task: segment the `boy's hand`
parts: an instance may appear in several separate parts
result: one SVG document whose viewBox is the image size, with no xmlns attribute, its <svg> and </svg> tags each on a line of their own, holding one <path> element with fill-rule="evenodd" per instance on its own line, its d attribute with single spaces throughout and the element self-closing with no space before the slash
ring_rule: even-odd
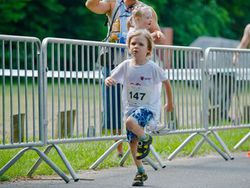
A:
<svg viewBox="0 0 250 188">
<path fill-rule="evenodd" d="M 116 84 L 116 81 L 111 77 L 107 77 L 105 80 L 105 85 L 107 86 L 111 86 Z"/>
<path fill-rule="evenodd" d="M 173 103 L 168 103 L 170 104 L 165 104 L 165 106 L 164 107 L 167 112 L 172 112 L 174 110 L 174 106 Z"/>
</svg>

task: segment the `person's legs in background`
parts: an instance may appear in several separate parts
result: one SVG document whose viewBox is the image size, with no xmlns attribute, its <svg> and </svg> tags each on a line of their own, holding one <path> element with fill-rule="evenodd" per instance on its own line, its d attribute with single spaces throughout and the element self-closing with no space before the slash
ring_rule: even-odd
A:
<svg viewBox="0 0 250 188">
<path fill-rule="evenodd" d="M 118 84 L 115 86 L 109 87 L 105 86 L 104 81 L 102 84 L 102 88 L 103 108 L 103 119 L 102 117 L 103 123 L 103 129 L 111 130 L 113 135 L 121 135 L 122 133 L 122 118 L 121 99 L 121 86 L 122 85 Z M 120 143 L 117 148 L 117 152 L 119 158 L 123 156 L 123 145 L 124 144 Z M 103 72 L 104 80 L 110 73 L 110 69 L 105 67 L 104 69 L 103 67 Z"/>
</svg>

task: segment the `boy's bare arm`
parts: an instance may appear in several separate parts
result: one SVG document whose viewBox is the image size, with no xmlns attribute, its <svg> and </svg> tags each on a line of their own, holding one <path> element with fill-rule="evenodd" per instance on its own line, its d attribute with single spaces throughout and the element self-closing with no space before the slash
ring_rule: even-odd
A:
<svg viewBox="0 0 250 188">
<path fill-rule="evenodd" d="M 169 112 L 173 111 L 174 107 L 173 100 L 172 90 L 171 85 L 169 80 L 167 80 L 163 81 L 163 83 L 166 91 L 167 99 L 167 105 L 166 103 L 165 107 L 168 112 L 171 111 Z"/>
</svg>

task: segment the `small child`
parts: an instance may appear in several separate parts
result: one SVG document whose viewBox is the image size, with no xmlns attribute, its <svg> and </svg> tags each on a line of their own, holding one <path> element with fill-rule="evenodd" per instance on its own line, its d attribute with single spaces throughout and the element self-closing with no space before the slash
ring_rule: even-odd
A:
<svg viewBox="0 0 250 188">
<path fill-rule="evenodd" d="M 133 11 L 131 16 L 128 21 L 127 25 L 128 29 L 128 36 L 133 31 L 139 29 L 145 29 L 149 30 L 149 27 L 150 29 L 152 23 L 153 17 L 152 9 L 150 7 L 146 6 L 142 7 L 140 7 L 134 10 Z M 151 34 L 153 41 L 154 41 L 163 37 L 165 35 L 160 31 L 153 31 Z"/>
<path fill-rule="evenodd" d="M 169 80 L 165 76 L 164 70 L 155 63 L 149 59 L 153 48 L 153 41 L 152 37 L 148 31 L 144 29 L 140 29 L 130 33 L 127 42 L 128 48 L 133 58 L 124 61 L 120 64 L 111 72 L 111 76 L 105 79 L 105 85 L 110 86 L 120 82 L 123 86 L 122 96 L 124 116 L 127 132 L 127 138 L 130 144 L 130 148 L 134 162 L 137 167 L 137 173 L 134 179 L 133 186 L 142 186 L 144 181 L 148 178 L 143 166 L 141 159 L 145 158 L 149 153 L 150 149 L 150 145 L 152 142 L 152 137 L 144 132 L 144 127 L 156 125 L 160 116 L 161 104 L 161 89 L 162 83 L 164 84 L 166 91 L 168 102 L 165 106 L 167 111 L 173 111 L 172 92 Z"/>
</svg>

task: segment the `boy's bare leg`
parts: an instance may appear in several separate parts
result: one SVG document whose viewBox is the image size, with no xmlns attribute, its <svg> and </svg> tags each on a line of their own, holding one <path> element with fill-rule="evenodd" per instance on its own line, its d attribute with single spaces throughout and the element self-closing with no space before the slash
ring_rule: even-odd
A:
<svg viewBox="0 0 250 188">
<path fill-rule="evenodd" d="M 137 152 L 138 140 L 132 140 L 130 143 L 130 148 L 133 159 L 134 162 L 137 168 L 137 172 L 135 176 L 133 181 L 132 186 L 143 186 L 144 184 L 143 182 L 147 180 L 148 178 L 147 173 L 146 175 L 145 170 L 142 163 L 142 160 L 138 160 L 136 157 Z"/>
<path fill-rule="evenodd" d="M 138 140 L 134 140 L 130 142 L 130 148 L 133 159 L 136 166 L 138 167 L 142 166 L 142 160 L 137 160 L 136 156 L 137 152 L 137 150 Z"/>
<path fill-rule="evenodd" d="M 129 117 L 128 118 L 126 122 L 126 128 L 132 132 L 136 135 L 137 135 L 138 138 L 143 137 L 141 136 L 145 135 L 145 133 L 142 127 L 138 125 L 138 124 L 134 122 L 134 120 Z"/>
<path fill-rule="evenodd" d="M 142 161 L 141 159 L 147 155 L 149 151 L 148 150 L 142 151 L 142 153 L 138 155 L 138 147 L 139 139 L 141 143 L 141 141 L 144 140 L 144 142 L 148 142 L 148 144 L 150 144 L 152 143 L 152 139 L 151 137 L 146 135 L 143 128 L 135 122 L 133 118 L 128 117 L 127 121 L 126 122 L 126 128 L 130 131 L 134 133 L 137 137 L 137 139 L 134 139 L 130 141 L 130 148 L 133 159 L 134 162 L 137 168 L 137 172 L 132 184 L 132 186 L 141 186 L 145 183 L 142 183 L 148 179 L 148 177 L 143 166 Z M 146 147 L 149 148 L 149 145 Z M 147 139 L 148 141 L 145 140 Z"/>
</svg>

